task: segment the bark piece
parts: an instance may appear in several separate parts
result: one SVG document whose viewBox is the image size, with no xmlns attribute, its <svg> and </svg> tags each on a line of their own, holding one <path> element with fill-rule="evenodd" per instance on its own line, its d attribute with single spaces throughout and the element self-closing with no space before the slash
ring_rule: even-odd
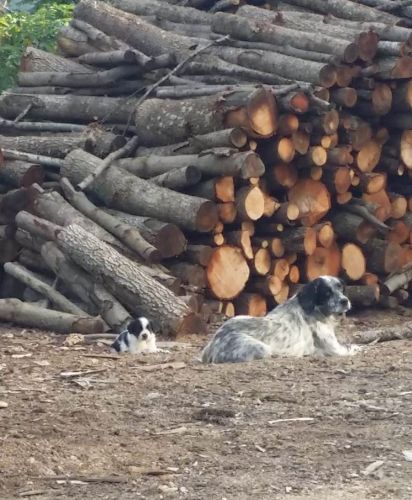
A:
<svg viewBox="0 0 412 500">
<path fill-rule="evenodd" d="M 92 318 L 85 316 L 80 316 L 52 310 L 19 301 L 21 300 L 9 298 L 0 300 L 0 317 L 2 321 L 7 321 L 26 326 L 38 328 L 66 334 L 74 332 L 82 334 L 96 333 L 104 331 L 104 322 L 99 318 Z"/>
</svg>

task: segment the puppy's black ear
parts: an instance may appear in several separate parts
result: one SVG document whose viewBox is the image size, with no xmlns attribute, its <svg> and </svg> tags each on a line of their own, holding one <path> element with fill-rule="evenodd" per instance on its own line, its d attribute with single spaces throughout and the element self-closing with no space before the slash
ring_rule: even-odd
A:
<svg viewBox="0 0 412 500">
<path fill-rule="evenodd" d="M 298 300 L 300 305 L 306 314 L 312 314 L 317 304 L 318 293 L 320 280 L 318 278 L 305 285 L 297 295 Z"/>
<path fill-rule="evenodd" d="M 134 320 L 129 323 L 127 329 L 129 332 L 129 333 L 138 337 L 142 329 L 142 327 L 141 323 L 139 319 L 135 320 Z"/>
</svg>

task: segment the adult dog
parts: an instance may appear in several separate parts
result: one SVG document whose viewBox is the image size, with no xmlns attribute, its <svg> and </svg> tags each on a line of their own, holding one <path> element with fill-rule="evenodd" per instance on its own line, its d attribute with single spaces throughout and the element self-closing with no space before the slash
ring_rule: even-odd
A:
<svg viewBox="0 0 412 500">
<path fill-rule="evenodd" d="M 214 337 L 204 349 L 202 355 L 202 362 L 207 363 L 245 362 L 275 356 L 292 356 L 299 357 L 310 355 L 331 356 L 335 355 L 344 356 L 353 354 L 359 350 L 358 346 L 351 346 L 347 347 L 339 343 L 335 335 L 334 316 L 344 313 L 350 309 L 351 303 L 344 293 L 344 285 L 340 279 L 330 276 L 322 276 L 305 285 L 298 293 L 263 317 L 238 316 L 230 319 L 219 328 Z"/>
</svg>

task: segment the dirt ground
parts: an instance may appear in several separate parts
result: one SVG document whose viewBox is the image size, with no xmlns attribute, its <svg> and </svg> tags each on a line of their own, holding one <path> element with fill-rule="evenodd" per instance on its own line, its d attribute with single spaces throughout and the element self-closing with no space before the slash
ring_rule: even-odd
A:
<svg viewBox="0 0 412 500">
<path fill-rule="evenodd" d="M 225 499 L 349 499 L 412 499 L 412 463 L 406 460 L 403 451 L 412 449 L 412 341 L 394 341 L 374 345 L 355 357 L 327 359 L 280 359 L 236 365 L 203 366 L 196 358 L 206 339 L 192 338 L 164 353 L 140 357 L 125 356 L 112 358 L 98 357 L 110 353 L 106 344 L 64 345 L 65 337 L 3 326 L 0 330 L 0 500 L 25 497 L 44 499 L 138 499 L 142 498 Z M 403 317 L 370 312 L 345 321 L 345 332 L 405 322 Z"/>
</svg>

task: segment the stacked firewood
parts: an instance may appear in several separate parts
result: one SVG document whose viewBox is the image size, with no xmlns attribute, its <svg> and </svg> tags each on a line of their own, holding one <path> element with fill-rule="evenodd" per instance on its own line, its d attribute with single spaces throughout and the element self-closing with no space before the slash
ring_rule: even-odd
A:
<svg viewBox="0 0 412 500">
<path fill-rule="evenodd" d="M 301 284 L 325 273 L 343 277 L 348 284 L 347 292 L 355 306 L 383 305 L 393 307 L 408 301 L 412 256 L 412 30 L 412 3 L 384 0 L 349 1 L 299 0 L 241 5 L 234 1 L 189 0 L 184 2 L 149 0 L 115 0 L 111 5 L 93 0 L 82 0 L 75 8 L 73 21 L 58 34 L 59 56 L 28 47 L 22 59 L 17 87 L 0 96 L 0 261 L 3 265 L 0 307 L 0 319 L 62 331 L 120 331 L 132 315 L 149 315 L 158 330 L 173 334 L 205 331 L 205 323 L 220 313 L 261 315 L 293 294 Z"/>
</svg>

